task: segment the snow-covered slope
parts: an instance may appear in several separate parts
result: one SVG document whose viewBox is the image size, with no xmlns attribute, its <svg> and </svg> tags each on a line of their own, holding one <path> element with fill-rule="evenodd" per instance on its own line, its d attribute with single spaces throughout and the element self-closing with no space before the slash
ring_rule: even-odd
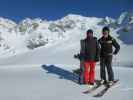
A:
<svg viewBox="0 0 133 100">
<path fill-rule="evenodd" d="M 77 77 L 72 73 L 71 72 L 71 68 L 75 66 L 53 65 L 49 66 L 45 65 L 41 66 L 42 65 L 30 65 L 32 66 L 26 65 L 20 65 L 16 66 L 12 65 L 14 66 L 1 66 L 0 69 L 0 80 L 1 78 L 0 85 L 0 99 L 3 100 L 52 100 L 79 100 L 128 100 L 132 100 L 133 96 L 133 82 L 132 77 L 133 69 L 131 68 L 121 68 L 119 67 L 115 68 L 115 77 L 120 79 L 120 80 L 117 85 L 110 89 L 103 97 L 99 98 L 94 98 L 93 95 L 100 91 L 103 87 L 100 88 L 94 92 L 90 94 L 83 94 L 84 91 L 88 90 L 88 86 L 84 85 L 80 85 L 76 83 L 77 81 Z M 99 69 L 96 70 L 97 73 L 96 78 L 99 79 Z"/>
<path fill-rule="evenodd" d="M 0 38 L 1 36 L 0 45 L 1 43 L 0 50 L 1 50 L 0 55 L 1 58 L 0 63 L 3 64 L 8 64 L 6 63 L 13 64 L 29 64 L 34 62 L 35 64 L 46 63 L 61 64 L 59 63 L 68 64 L 77 64 L 78 61 L 74 60 L 73 57 L 74 54 L 79 52 L 80 47 L 79 44 L 80 39 L 85 38 L 85 34 L 88 29 L 90 28 L 94 30 L 94 35 L 98 37 L 99 39 L 101 36 L 101 31 L 104 26 L 109 25 L 111 29 L 111 35 L 115 37 L 117 39 L 121 46 L 121 50 L 119 54 L 116 58 L 118 63 L 121 62 L 129 64 L 133 63 L 132 57 L 130 54 L 133 49 L 131 35 L 132 37 L 132 15 L 133 14 L 129 13 L 128 14 L 124 12 L 124 15 L 123 12 L 118 20 L 113 19 L 109 17 L 102 18 L 90 17 L 86 17 L 79 15 L 70 14 L 61 19 L 54 21 L 50 21 L 39 19 L 40 18 L 34 19 L 30 19 L 28 18 L 24 20 L 17 24 L 11 21 L 6 19 L 2 19 L 1 24 L 9 27 L 3 27 L 3 25 L 0 29 L 1 33 Z M 128 27 L 128 32 L 123 30 L 127 27 Z M 127 20 L 127 16 L 129 20 Z M 118 22 L 119 20 L 119 24 L 118 26 Z M 25 59 L 23 59 L 24 57 L 25 55 Z M 17 60 L 20 59 L 22 60 Z"/>
</svg>

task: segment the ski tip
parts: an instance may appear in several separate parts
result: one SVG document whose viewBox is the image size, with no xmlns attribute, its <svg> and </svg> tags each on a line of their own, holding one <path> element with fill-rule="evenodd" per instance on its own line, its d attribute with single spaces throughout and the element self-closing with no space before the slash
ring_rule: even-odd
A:
<svg viewBox="0 0 133 100">
<path fill-rule="evenodd" d="M 96 95 L 92 96 L 98 98 L 99 97 L 103 97 L 100 95 Z"/>
</svg>

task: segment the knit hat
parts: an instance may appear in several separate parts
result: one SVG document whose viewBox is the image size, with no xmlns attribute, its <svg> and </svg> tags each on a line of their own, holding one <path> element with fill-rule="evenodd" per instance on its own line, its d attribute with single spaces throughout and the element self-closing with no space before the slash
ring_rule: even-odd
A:
<svg viewBox="0 0 133 100">
<path fill-rule="evenodd" d="M 86 31 L 88 32 L 86 33 L 92 33 L 93 35 L 93 31 L 94 30 L 90 29 Z"/>
<path fill-rule="evenodd" d="M 110 32 L 110 31 L 109 27 L 105 26 L 102 30 L 103 32 L 106 31 Z"/>
</svg>

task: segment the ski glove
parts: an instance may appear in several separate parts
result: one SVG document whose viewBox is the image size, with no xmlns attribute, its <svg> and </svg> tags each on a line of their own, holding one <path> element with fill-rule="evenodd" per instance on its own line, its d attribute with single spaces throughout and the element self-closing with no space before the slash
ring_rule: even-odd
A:
<svg viewBox="0 0 133 100">
<path fill-rule="evenodd" d="M 76 54 L 75 53 L 74 58 L 80 59 L 80 54 Z"/>
</svg>

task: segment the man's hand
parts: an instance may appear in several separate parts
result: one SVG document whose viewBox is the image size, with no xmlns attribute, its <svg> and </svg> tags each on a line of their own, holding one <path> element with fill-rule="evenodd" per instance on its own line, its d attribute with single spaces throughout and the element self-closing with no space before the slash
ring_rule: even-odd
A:
<svg viewBox="0 0 133 100">
<path fill-rule="evenodd" d="M 75 53 L 74 58 L 80 59 L 80 54 L 76 54 Z"/>
</svg>

